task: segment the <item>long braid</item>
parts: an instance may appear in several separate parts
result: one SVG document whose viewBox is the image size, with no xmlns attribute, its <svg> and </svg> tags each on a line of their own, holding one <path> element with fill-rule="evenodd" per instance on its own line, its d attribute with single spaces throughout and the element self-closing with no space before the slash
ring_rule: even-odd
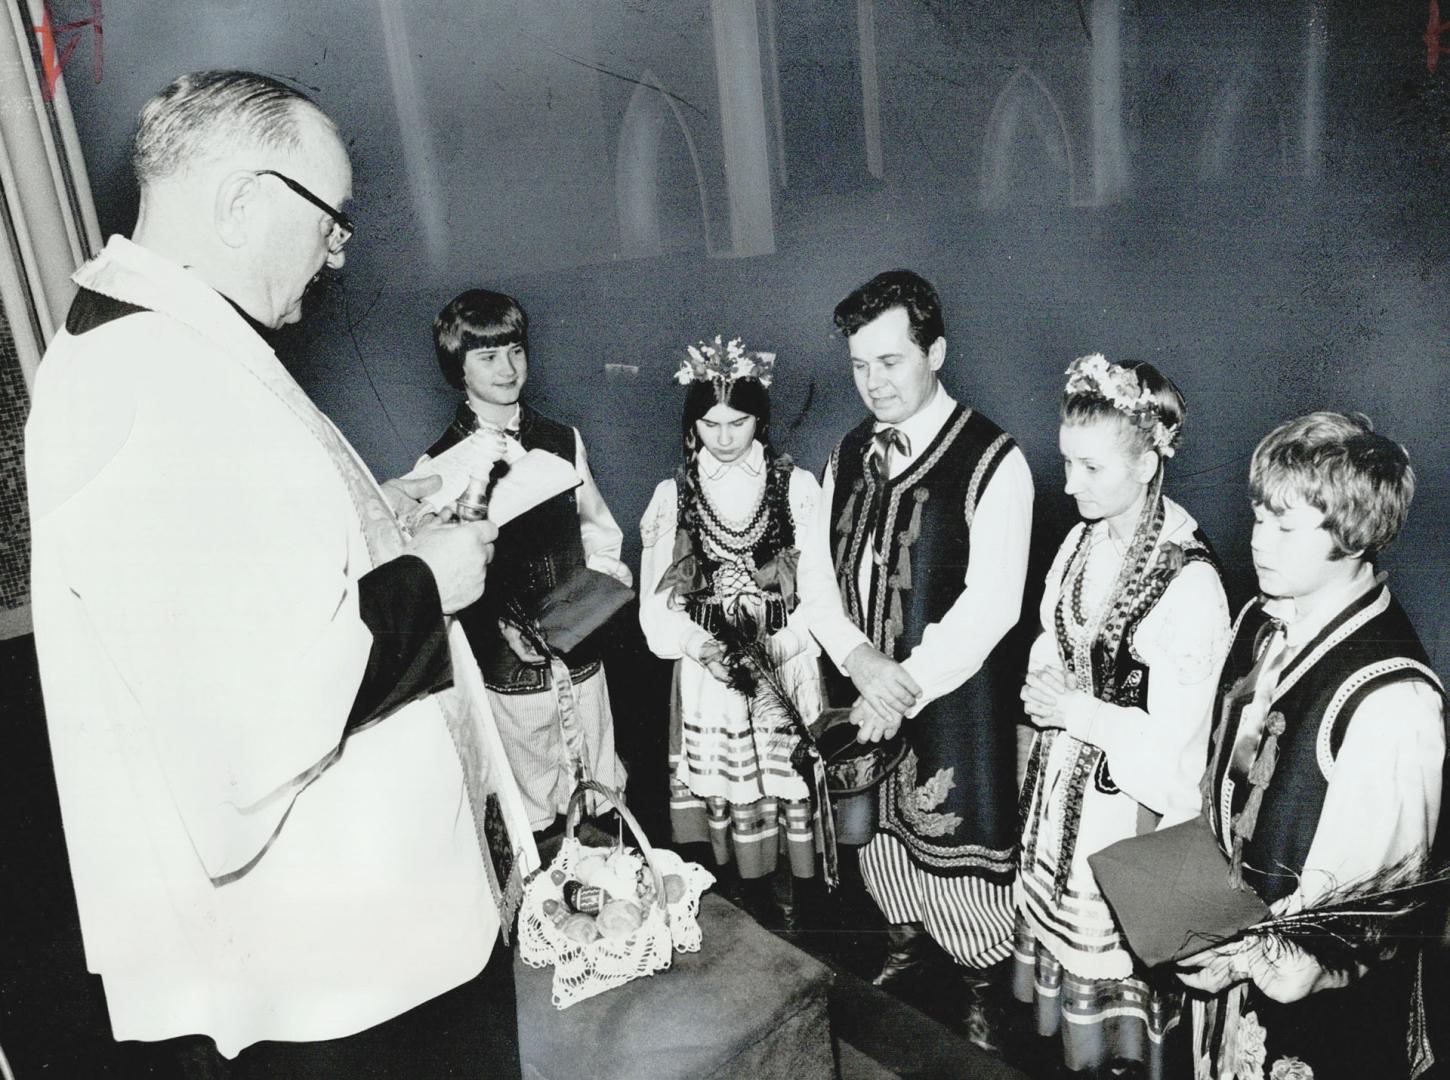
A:
<svg viewBox="0 0 1450 1080">
<path fill-rule="evenodd" d="M 676 478 L 677 492 L 677 514 L 679 526 L 689 537 L 696 558 L 704 566 L 709 565 L 701 539 L 702 533 L 699 505 L 703 495 L 700 485 L 697 456 L 687 452 L 677 472 Z"/>
<path fill-rule="evenodd" d="M 795 528 L 789 501 L 790 480 L 795 465 L 789 455 L 778 454 L 767 436 L 761 440 L 767 464 L 767 488 L 766 497 L 769 503 L 769 525 L 761 547 L 772 553 L 795 546 Z"/>
</svg>

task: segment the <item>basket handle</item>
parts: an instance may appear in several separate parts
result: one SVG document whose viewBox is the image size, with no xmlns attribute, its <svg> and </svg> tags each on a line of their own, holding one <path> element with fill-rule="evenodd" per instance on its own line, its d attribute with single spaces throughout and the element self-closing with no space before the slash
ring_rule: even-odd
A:
<svg viewBox="0 0 1450 1080">
<path fill-rule="evenodd" d="M 654 850 L 633 814 L 625 804 L 622 794 L 616 790 L 593 780 L 584 779 L 579 781 L 572 795 L 566 813 L 565 836 L 574 840 L 577 825 L 582 817 L 585 793 L 590 790 L 602 796 L 611 804 L 630 828 L 650 871 L 655 886 L 656 900 L 667 925 L 669 920 L 663 876 L 658 866 Z"/>
</svg>

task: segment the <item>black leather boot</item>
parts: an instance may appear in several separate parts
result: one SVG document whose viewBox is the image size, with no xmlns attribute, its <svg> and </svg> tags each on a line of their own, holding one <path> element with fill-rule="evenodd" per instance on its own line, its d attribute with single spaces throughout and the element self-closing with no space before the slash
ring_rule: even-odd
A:
<svg viewBox="0 0 1450 1080">
<path fill-rule="evenodd" d="M 984 1052 L 1001 1057 L 1008 1016 L 1005 1000 L 1009 962 L 1005 961 L 986 969 L 961 968 L 964 1010 L 962 1016 L 962 1026 L 969 1041 Z"/>
<path fill-rule="evenodd" d="M 774 885 L 769 877 L 741 879 L 741 898 L 739 906 L 765 928 L 774 931 L 781 929 L 782 921 L 782 912 L 777 903 Z"/>
<path fill-rule="evenodd" d="M 818 877 L 801 878 L 789 873 L 788 867 L 776 874 L 775 885 L 776 902 L 781 914 L 782 930 L 786 938 L 795 938 L 807 933 L 821 930 L 823 907 L 822 894 L 824 887 Z"/>
<path fill-rule="evenodd" d="M 932 954 L 933 942 L 921 922 L 890 924 L 886 933 L 889 950 L 880 972 L 871 980 L 874 986 L 892 988 L 900 985 L 925 967 Z"/>
</svg>

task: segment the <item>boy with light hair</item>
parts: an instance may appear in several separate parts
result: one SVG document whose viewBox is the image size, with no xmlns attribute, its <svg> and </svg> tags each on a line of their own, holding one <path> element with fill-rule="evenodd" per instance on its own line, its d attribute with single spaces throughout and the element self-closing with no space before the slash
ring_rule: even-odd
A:
<svg viewBox="0 0 1450 1080">
<path fill-rule="evenodd" d="M 1374 562 L 1406 522 L 1416 482 L 1405 448 L 1376 433 L 1364 415 L 1317 412 L 1281 424 L 1258 445 L 1249 470 L 1255 521 L 1251 551 L 1262 594 L 1241 612 L 1222 680 L 1209 769 L 1204 781 L 1205 813 L 1237 875 L 1277 911 L 1305 908 L 1429 850 L 1438 819 L 1445 748 L 1443 689 L 1416 634 Z M 1417 950 L 1380 963 L 1378 954 L 1335 971 L 1296 947 L 1276 948 L 1253 936 L 1191 957 L 1183 982 L 1216 997 L 1195 1006 L 1196 1076 L 1352 1077 L 1417 1075 L 1427 1064 Z"/>
</svg>

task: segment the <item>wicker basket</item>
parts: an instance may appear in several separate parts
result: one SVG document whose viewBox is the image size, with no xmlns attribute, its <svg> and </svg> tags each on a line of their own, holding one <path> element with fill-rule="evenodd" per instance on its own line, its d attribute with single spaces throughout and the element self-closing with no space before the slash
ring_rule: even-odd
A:
<svg viewBox="0 0 1450 1080">
<path fill-rule="evenodd" d="M 715 877 L 698 865 L 653 848 L 617 791 L 593 781 L 583 781 L 573 794 L 567 811 L 565 834 L 558 854 L 548 868 L 536 872 L 525 885 L 519 924 L 520 957 L 533 968 L 554 964 L 552 1001 L 559 1010 L 635 979 L 670 967 L 674 950 L 697 952 L 701 944 L 698 914 L 700 894 L 713 883 Z M 654 881 L 655 899 L 646 908 L 642 924 L 626 938 L 601 937 L 585 944 L 570 938 L 544 910 L 546 900 L 563 902 L 562 889 L 551 873 L 556 870 L 569 880 L 582 857 L 605 850 L 586 847 L 574 836 L 587 792 L 593 791 L 614 807 L 629 827 Z M 678 872 L 685 883 L 683 895 L 674 903 L 666 903 L 665 872 Z M 661 863 L 665 857 L 679 863 L 678 869 L 664 870 Z"/>
</svg>

